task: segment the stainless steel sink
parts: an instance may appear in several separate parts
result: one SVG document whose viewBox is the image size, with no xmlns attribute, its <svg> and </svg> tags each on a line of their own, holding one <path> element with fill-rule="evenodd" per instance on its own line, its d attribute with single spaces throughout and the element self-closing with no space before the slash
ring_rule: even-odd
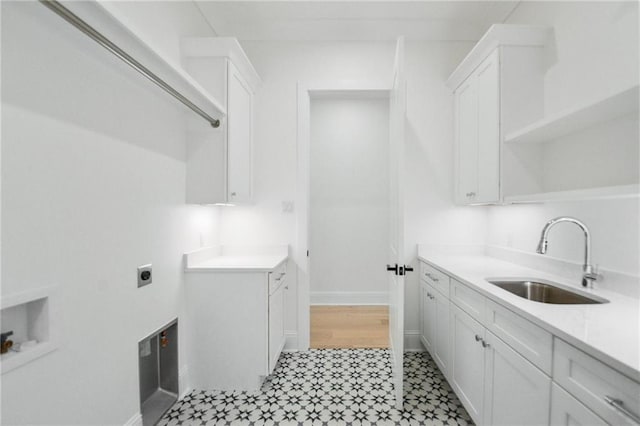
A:
<svg viewBox="0 0 640 426">
<path fill-rule="evenodd" d="M 546 282 L 540 279 L 502 278 L 487 278 L 488 282 L 514 294 L 520 297 L 537 302 L 551 304 L 596 304 L 607 303 L 608 300 L 591 295 L 587 295 L 571 290 L 562 287 L 554 283 Z"/>
</svg>

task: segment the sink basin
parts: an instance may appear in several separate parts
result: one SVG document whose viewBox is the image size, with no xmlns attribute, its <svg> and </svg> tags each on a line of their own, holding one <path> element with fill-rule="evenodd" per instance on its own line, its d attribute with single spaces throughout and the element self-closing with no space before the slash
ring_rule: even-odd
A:
<svg viewBox="0 0 640 426">
<path fill-rule="evenodd" d="M 539 279 L 495 279 L 487 278 L 488 282 L 514 294 L 520 297 L 537 302 L 551 304 L 596 304 L 607 303 L 607 300 L 590 295 L 586 295 L 562 287 L 554 283 L 546 282 Z"/>
</svg>

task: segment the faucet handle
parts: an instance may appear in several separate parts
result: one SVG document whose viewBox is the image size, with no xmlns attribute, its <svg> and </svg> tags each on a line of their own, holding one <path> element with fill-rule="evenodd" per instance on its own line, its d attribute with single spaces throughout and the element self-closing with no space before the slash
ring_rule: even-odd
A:
<svg viewBox="0 0 640 426">
<path fill-rule="evenodd" d="M 584 267 L 582 283 L 583 287 L 592 288 L 594 281 L 601 279 L 602 275 L 598 271 L 598 265 L 585 265 Z"/>
</svg>

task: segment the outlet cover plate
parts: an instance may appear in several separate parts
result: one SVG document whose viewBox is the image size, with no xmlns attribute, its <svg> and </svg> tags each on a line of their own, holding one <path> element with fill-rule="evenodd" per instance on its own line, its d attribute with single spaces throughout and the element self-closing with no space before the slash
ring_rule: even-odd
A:
<svg viewBox="0 0 640 426">
<path fill-rule="evenodd" d="M 148 285 L 152 283 L 152 264 L 148 264 L 137 267 L 137 284 L 138 288 Z"/>
</svg>

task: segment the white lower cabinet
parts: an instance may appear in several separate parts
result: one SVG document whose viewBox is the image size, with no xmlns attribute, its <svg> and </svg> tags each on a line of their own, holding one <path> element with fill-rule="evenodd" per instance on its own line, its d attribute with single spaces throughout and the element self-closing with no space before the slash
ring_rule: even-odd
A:
<svg viewBox="0 0 640 426">
<path fill-rule="evenodd" d="M 492 298 L 486 297 L 471 286 L 448 276 L 436 276 L 440 271 L 433 266 L 425 263 L 421 270 L 424 276 L 421 281 L 421 326 L 422 342 L 431 354 L 473 420 L 477 425 L 640 425 L 640 384 L 606 364 L 555 336 L 540 325 L 529 321 Z M 433 286 L 433 277 L 446 284 L 448 298 Z"/>
<path fill-rule="evenodd" d="M 484 410 L 483 416 L 485 425 L 540 425 L 547 424 L 549 420 L 549 415 L 551 384 L 551 378 L 544 373 L 501 340 L 486 329 L 483 344 L 486 350 L 484 355 L 485 359 Z"/>
<path fill-rule="evenodd" d="M 540 425 L 548 423 L 549 413 L 551 378 L 490 332 L 480 323 L 454 304 L 452 303 L 450 332 L 451 340 L 451 385 L 473 419 L 477 424 L 496 425 Z"/>
<path fill-rule="evenodd" d="M 284 345 L 284 299 L 286 288 L 286 261 L 271 271 L 190 271 L 185 276 L 186 296 L 188 309 L 187 316 L 187 341 L 191 387 L 202 390 L 255 391 L 260 389 L 265 377 L 271 374 Z"/>
<path fill-rule="evenodd" d="M 549 424 L 556 426 L 582 426 L 607 425 L 607 423 L 595 414 L 584 405 L 556 384 L 552 384 L 551 401 L 551 411 Z"/>
</svg>

